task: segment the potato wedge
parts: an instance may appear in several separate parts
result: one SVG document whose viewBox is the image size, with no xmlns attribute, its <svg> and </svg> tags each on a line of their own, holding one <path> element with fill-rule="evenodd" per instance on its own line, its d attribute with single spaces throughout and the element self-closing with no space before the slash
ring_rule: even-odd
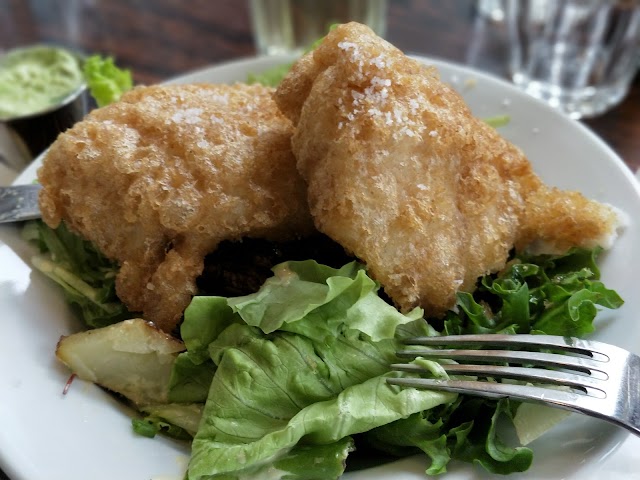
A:
<svg viewBox="0 0 640 480">
<path fill-rule="evenodd" d="M 92 382 L 123 395 L 138 406 L 168 403 L 168 387 L 173 364 L 178 353 L 186 349 L 183 343 L 141 319 L 131 319 L 103 328 L 81 332 L 60 338 L 56 350 L 56 356 L 80 378 Z"/>
</svg>

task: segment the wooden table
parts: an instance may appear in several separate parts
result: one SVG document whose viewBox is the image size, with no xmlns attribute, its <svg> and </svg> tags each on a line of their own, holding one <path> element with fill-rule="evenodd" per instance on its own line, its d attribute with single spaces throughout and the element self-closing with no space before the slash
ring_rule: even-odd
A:
<svg viewBox="0 0 640 480">
<path fill-rule="evenodd" d="M 84 0 L 70 1 L 48 0 L 0 0 L 0 49 L 36 42 L 55 42 L 90 53 L 97 52 L 115 56 L 119 64 L 132 70 L 136 82 L 150 84 L 207 65 L 255 54 L 247 0 Z M 389 0 L 387 39 L 406 52 L 438 57 L 470 65 L 506 77 L 507 45 L 504 25 L 477 16 L 474 0 Z M 617 152 L 634 171 L 640 168 L 640 79 L 636 78 L 629 95 L 621 105 L 606 114 L 584 122 Z"/>
<path fill-rule="evenodd" d="M 247 0 L 0 0 L 0 50 L 37 42 L 54 42 L 90 53 L 112 54 L 121 66 L 132 69 L 136 83 L 155 83 L 196 68 L 255 54 Z M 438 57 L 473 66 L 506 77 L 507 44 L 504 26 L 476 16 L 474 0 L 389 0 L 387 39 L 406 52 Z M 617 152 L 634 171 L 640 168 L 640 79 L 636 78 L 629 95 L 622 104 L 608 113 L 585 123 Z M 73 465 L 73 452 L 69 452 L 70 461 Z M 0 480 L 8 478 L 0 471 Z"/>
</svg>

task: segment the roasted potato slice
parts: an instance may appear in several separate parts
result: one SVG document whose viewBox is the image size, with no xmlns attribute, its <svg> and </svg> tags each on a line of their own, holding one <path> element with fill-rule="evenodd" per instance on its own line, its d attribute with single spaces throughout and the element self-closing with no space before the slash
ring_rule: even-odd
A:
<svg viewBox="0 0 640 480">
<path fill-rule="evenodd" d="M 60 338 L 56 350 L 56 356 L 80 378 L 97 384 L 126 397 L 138 406 L 168 403 L 168 387 L 173 364 L 178 353 L 185 350 L 184 343 L 163 332 L 151 324 L 141 319 L 131 319 L 106 327 L 82 332 Z"/>
</svg>

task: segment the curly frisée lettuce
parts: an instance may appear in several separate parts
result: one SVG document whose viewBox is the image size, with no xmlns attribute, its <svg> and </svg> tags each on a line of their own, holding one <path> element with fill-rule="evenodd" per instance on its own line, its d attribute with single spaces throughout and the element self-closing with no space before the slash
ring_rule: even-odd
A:
<svg viewBox="0 0 640 480">
<path fill-rule="evenodd" d="M 115 291 L 115 278 L 117 271 L 117 265 L 107 259 L 89 242 L 82 239 L 68 230 L 63 223 L 54 230 L 40 220 L 26 223 L 22 231 L 23 238 L 36 244 L 40 253 L 32 257 L 32 262 L 35 267 L 62 287 L 67 302 L 88 327 L 94 328 L 108 325 L 136 316 L 129 312 L 118 298 Z"/>
<path fill-rule="evenodd" d="M 458 313 L 449 312 L 443 324 L 444 333 L 452 335 L 467 333 L 532 333 L 581 337 L 594 331 L 593 322 L 600 307 L 615 309 L 622 305 L 623 301 L 615 291 L 606 288 L 599 279 L 600 275 L 596 260 L 602 249 L 598 248 L 591 250 L 574 248 L 562 255 L 518 256 L 498 275 L 484 276 L 474 294 L 459 293 L 457 297 Z"/>
</svg>

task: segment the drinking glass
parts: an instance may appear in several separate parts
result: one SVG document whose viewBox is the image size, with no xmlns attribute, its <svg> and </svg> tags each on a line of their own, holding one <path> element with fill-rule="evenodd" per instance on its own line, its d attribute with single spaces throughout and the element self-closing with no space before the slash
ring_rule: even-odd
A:
<svg viewBox="0 0 640 480">
<path fill-rule="evenodd" d="M 636 72 L 640 42 L 640 0 L 506 0 L 506 16 L 511 48 L 510 69 L 514 83 L 532 95 L 545 101 L 574 118 L 593 117 L 606 111 L 622 101 Z"/>
<path fill-rule="evenodd" d="M 314 42 L 325 35 L 332 24 L 355 21 L 368 25 L 379 35 L 384 36 L 386 28 L 386 18 L 387 0 L 251 0 L 250 5 L 256 48 L 259 54 L 275 55 L 279 54 L 300 53 L 311 46 Z"/>
</svg>

